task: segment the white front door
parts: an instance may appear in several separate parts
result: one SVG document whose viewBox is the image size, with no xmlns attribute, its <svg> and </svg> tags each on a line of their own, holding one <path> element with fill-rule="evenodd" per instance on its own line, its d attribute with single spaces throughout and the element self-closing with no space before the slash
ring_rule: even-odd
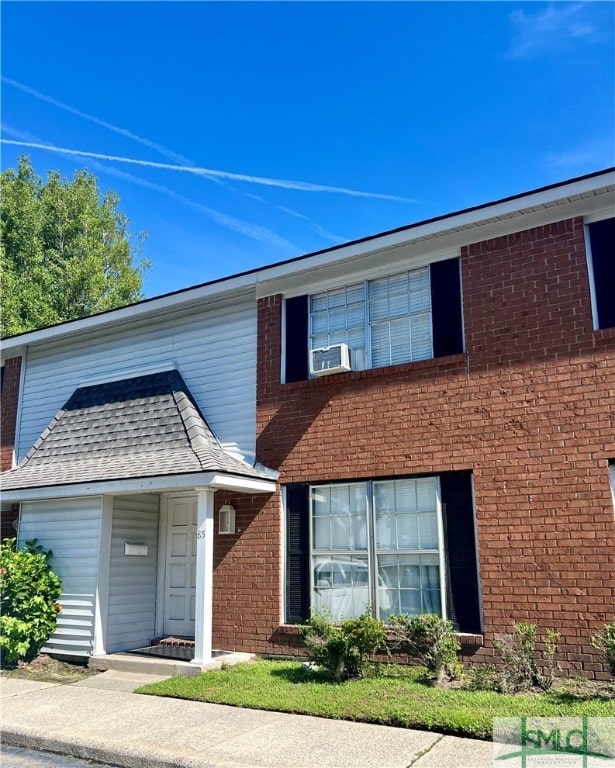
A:
<svg viewBox="0 0 615 768">
<path fill-rule="evenodd" d="M 195 631 L 196 563 L 197 497 L 168 498 L 168 521 L 165 572 L 163 634 L 168 635 L 194 637 Z"/>
</svg>

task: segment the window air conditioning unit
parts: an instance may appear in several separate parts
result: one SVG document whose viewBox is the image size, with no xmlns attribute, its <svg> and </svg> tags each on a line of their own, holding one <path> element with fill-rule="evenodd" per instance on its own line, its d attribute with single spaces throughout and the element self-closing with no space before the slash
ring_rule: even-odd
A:
<svg viewBox="0 0 615 768">
<path fill-rule="evenodd" d="M 325 348 L 311 350 L 310 357 L 310 373 L 317 377 L 329 375 L 352 370 L 350 362 L 350 352 L 347 344 L 342 343 Z"/>
</svg>

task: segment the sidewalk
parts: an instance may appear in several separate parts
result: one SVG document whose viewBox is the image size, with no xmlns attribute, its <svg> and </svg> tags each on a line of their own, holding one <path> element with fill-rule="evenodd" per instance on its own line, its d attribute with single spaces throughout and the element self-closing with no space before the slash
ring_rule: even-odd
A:
<svg viewBox="0 0 615 768">
<path fill-rule="evenodd" d="M 114 671 L 109 671 L 71 685 L 59 685 L 7 678 L 1 678 L 2 708 L 2 741 L 6 744 L 56 752 L 130 768 L 409 768 L 489 768 L 492 764 L 492 744 L 488 742 L 391 727 L 324 719 L 133 694 L 134 688 L 161 678 Z"/>
</svg>

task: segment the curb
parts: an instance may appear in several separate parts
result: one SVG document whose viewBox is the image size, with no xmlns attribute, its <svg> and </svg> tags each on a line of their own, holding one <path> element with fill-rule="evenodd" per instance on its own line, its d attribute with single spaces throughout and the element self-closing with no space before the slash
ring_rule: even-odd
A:
<svg viewBox="0 0 615 768">
<path fill-rule="evenodd" d="M 32 735 L 13 730 L 1 729 L 0 734 L 2 744 L 61 755 L 108 764 L 120 768 L 229 768 L 228 764 L 214 763 L 199 757 L 190 758 L 162 757 L 153 753 L 133 750 L 129 752 L 118 749 L 108 749 L 88 746 L 68 740 Z"/>
</svg>

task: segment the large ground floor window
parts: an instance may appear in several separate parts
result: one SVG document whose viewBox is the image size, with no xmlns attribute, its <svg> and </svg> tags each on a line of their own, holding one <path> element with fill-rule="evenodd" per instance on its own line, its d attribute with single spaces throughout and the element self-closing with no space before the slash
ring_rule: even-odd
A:
<svg viewBox="0 0 615 768">
<path fill-rule="evenodd" d="M 427 612 L 443 615 L 444 571 L 441 510 L 437 477 L 310 486 L 311 538 L 311 605 L 314 610 L 330 613 L 335 621 L 358 616 L 371 605 L 376 615 L 383 619 L 393 614 L 414 615 Z"/>
<path fill-rule="evenodd" d="M 369 608 L 375 616 L 384 619 L 395 614 L 416 615 L 422 613 L 433 613 L 451 619 L 460 631 L 479 632 L 481 626 L 471 472 L 454 472 L 437 476 L 363 480 L 354 482 L 299 484 L 286 486 L 286 621 L 298 624 L 314 612 L 327 612 L 336 621 L 359 616 Z"/>
</svg>

